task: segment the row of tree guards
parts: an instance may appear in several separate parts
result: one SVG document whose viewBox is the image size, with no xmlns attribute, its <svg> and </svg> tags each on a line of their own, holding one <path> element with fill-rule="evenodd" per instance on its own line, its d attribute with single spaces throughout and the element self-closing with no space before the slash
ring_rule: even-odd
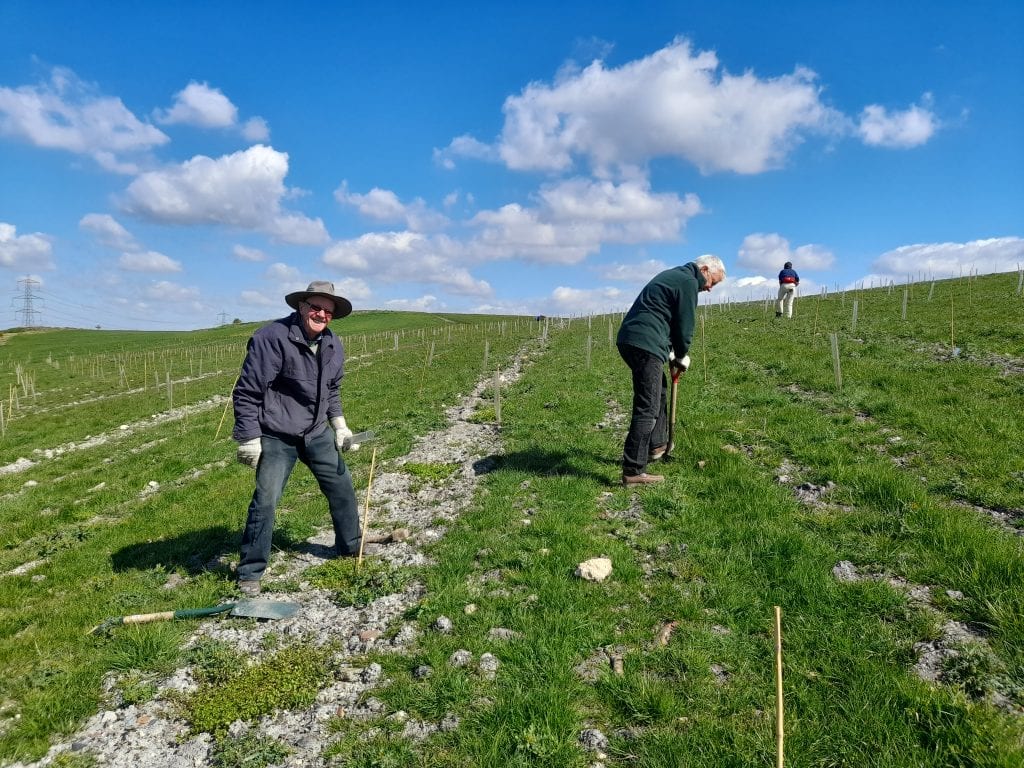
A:
<svg viewBox="0 0 1024 768">
<path fill-rule="evenodd" d="M 216 365 L 227 359 L 234 366 L 244 353 L 244 343 L 234 343 L 86 356 L 69 355 L 63 362 L 65 372 L 105 381 L 116 372 L 118 388 L 125 390 L 147 388 L 152 364 L 153 388 L 165 388 L 169 408 L 174 406 L 174 385 L 198 378 L 223 375 L 224 369 L 204 370 L 209 361 Z M 423 345 L 430 339 L 425 362 L 431 368 L 437 355 L 436 344 L 438 337 L 449 343 L 456 337 L 476 336 L 484 339 L 483 370 L 488 368 L 491 334 L 503 335 L 540 322 L 540 340 L 547 343 L 551 319 L 539 315 L 535 320 L 520 317 L 470 325 L 452 323 L 446 326 L 341 336 L 350 353 L 361 351 L 369 354 L 400 350 L 403 341 Z M 5 436 L 7 424 L 19 409 L 21 397 L 36 399 L 35 373 L 28 372 L 20 362 L 15 364 L 16 383 L 10 384 L 6 406 L 0 399 L 0 436 Z M 609 351 L 614 349 L 615 333 L 623 313 L 586 315 L 589 330 L 595 317 L 605 317 Z M 702 343 L 705 335 L 705 322 L 714 311 L 727 312 L 736 305 L 733 301 L 703 304 L 699 315 Z M 842 389 L 842 376 L 838 345 L 838 332 L 830 334 L 836 387 Z M 861 295 L 852 299 L 849 333 L 856 332 L 862 303 L 867 296 Z M 955 356 L 956 295 L 950 291 L 950 348 Z M 899 318 L 905 321 L 915 285 L 909 282 L 904 288 Z M 587 334 L 584 351 L 586 368 L 590 370 L 594 345 L 593 335 Z M 821 301 L 829 296 L 824 287 L 817 297 L 812 332 L 816 334 Z M 174 365 L 188 363 L 189 377 L 175 380 L 171 373 Z M 1019 269 L 1015 294 L 1024 295 L 1024 269 Z M 708 379 L 706 345 L 701 343 L 703 378 Z M 63 364 L 51 352 L 47 356 L 46 363 L 59 370 Z M 969 305 L 972 292 L 970 286 L 977 278 L 976 274 L 966 279 Z M 932 280 L 928 288 L 927 301 L 933 300 L 936 282 Z M 562 327 L 572 324 L 573 318 L 556 318 L 555 322 Z M 496 379 L 495 396 L 500 398 L 500 382 Z M 841 291 L 840 300 L 845 308 L 846 291 Z M 500 419 L 500 403 L 496 402 L 496 417 Z M 766 297 L 764 308 L 767 313 L 770 303 Z M 887 290 L 891 294 L 895 286 L 891 282 Z"/>
</svg>

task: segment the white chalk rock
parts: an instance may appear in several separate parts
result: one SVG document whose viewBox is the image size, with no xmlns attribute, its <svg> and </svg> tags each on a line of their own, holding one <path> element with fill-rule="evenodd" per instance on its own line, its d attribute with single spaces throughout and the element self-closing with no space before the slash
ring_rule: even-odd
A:
<svg viewBox="0 0 1024 768">
<path fill-rule="evenodd" d="M 610 576 L 612 569 L 612 563 L 610 559 L 605 557 L 599 557 L 590 559 L 579 564 L 575 572 L 576 576 L 585 580 L 596 582 L 601 582 Z"/>
</svg>

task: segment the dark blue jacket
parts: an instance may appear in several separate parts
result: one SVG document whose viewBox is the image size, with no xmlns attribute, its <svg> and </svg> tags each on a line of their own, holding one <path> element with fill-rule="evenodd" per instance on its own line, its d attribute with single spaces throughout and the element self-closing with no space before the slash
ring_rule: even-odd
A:
<svg viewBox="0 0 1024 768">
<path fill-rule="evenodd" d="M 780 285 L 790 283 L 798 285 L 799 283 L 799 277 L 796 271 L 791 268 L 785 268 L 780 271 L 778 278 Z"/>
<path fill-rule="evenodd" d="M 328 329 L 323 331 L 316 354 L 311 349 L 303 331 L 301 315 L 297 312 L 287 317 L 279 319 L 257 330 L 248 343 L 247 354 L 233 393 L 235 424 L 232 437 L 240 442 L 267 435 L 291 439 L 301 438 L 307 441 L 322 431 L 328 419 L 342 414 L 339 393 L 340 382 L 344 372 L 344 352 L 341 340 Z"/>
</svg>

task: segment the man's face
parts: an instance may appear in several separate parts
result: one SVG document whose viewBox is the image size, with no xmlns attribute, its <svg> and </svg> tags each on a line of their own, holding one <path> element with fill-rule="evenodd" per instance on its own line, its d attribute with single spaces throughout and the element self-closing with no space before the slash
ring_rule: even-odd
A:
<svg viewBox="0 0 1024 768">
<path fill-rule="evenodd" d="M 710 292 L 714 286 L 721 282 L 723 278 L 721 274 L 717 272 L 713 272 L 708 266 L 701 266 L 700 270 L 704 276 L 706 281 L 705 286 L 700 290 Z"/>
<path fill-rule="evenodd" d="M 326 328 L 333 316 L 335 305 L 333 301 L 325 297 L 319 296 L 313 296 L 308 300 L 300 303 L 300 311 L 303 318 L 306 330 L 310 338 L 315 338 Z"/>
</svg>

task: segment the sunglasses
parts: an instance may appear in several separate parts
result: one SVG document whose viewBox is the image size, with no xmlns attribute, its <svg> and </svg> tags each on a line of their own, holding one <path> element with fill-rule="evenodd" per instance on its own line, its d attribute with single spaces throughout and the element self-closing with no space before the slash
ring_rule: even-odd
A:
<svg viewBox="0 0 1024 768">
<path fill-rule="evenodd" d="M 334 307 L 325 307 L 313 304 L 309 302 L 303 302 L 309 309 L 311 314 L 316 313 L 322 313 L 329 318 L 333 317 L 334 311 Z"/>
</svg>

